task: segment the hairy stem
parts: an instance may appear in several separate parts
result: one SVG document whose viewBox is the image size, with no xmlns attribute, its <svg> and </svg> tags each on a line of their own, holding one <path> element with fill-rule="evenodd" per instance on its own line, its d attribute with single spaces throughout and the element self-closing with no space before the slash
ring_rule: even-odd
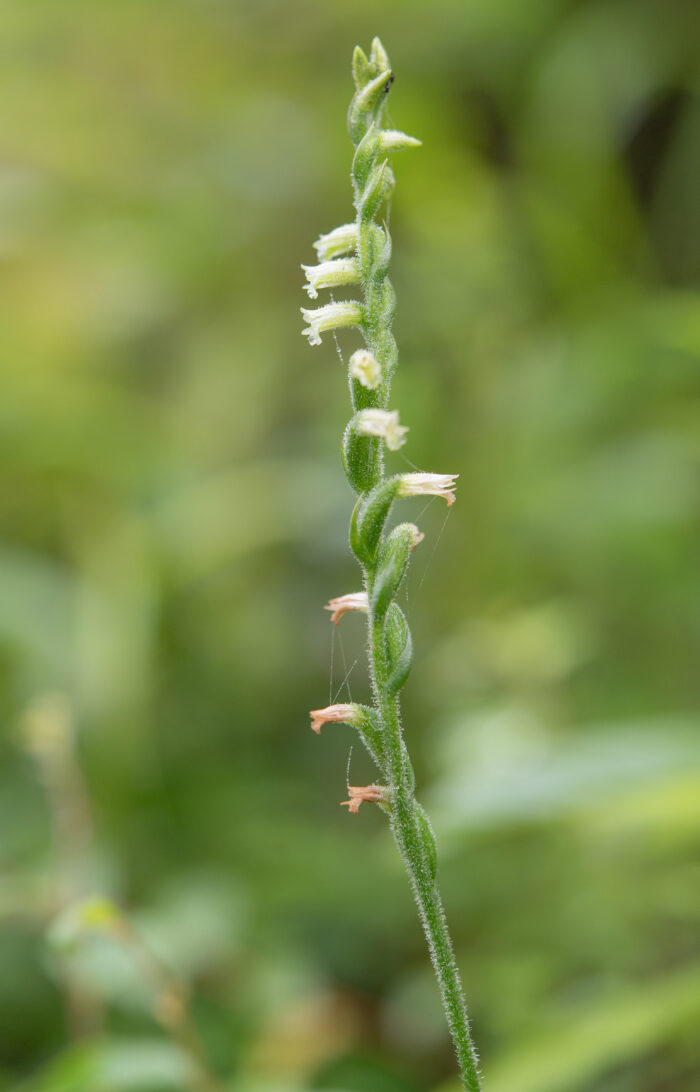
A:
<svg viewBox="0 0 700 1092">
<path fill-rule="evenodd" d="M 458 969 L 447 925 L 433 863 L 427 857 L 414 794 L 412 771 L 401 733 L 399 703 L 398 698 L 389 698 L 386 693 L 387 667 L 382 651 L 384 634 L 381 624 L 370 618 L 369 664 L 371 677 L 380 708 L 383 728 L 390 759 L 387 764 L 391 771 L 391 826 L 397 846 L 405 864 L 423 925 L 445 1012 L 460 1068 L 463 1086 L 470 1092 L 477 1092 L 480 1088 L 476 1053 L 472 1042 L 469 1022 Z"/>
</svg>

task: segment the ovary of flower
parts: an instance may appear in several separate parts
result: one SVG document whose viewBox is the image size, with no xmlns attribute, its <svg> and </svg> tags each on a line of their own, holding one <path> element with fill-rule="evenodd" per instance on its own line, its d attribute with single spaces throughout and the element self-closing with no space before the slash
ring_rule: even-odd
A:
<svg viewBox="0 0 700 1092">
<path fill-rule="evenodd" d="M 304 319 L 309 325 L 301 332 L 309 338 L 309 345 L 317 345 L 321 343 L 321 333 L 328 330 L 344 327 L 358 326 L 362 323 L 363 313 L 360 304 L 354 301 L 342 301 L 344 302 L 331 303 L 316 309 L 300 308 Z"/>
<path fill-rule="evenodd" d="M 371 390 L 375 389 L 381 381 L 381 367 L 373 354 L 364 348 L 354 352 L 350 358 L 349 365 L 349 375 L 358 380 L 362 386 Z"/>
<path fill-rule="evenodd" d="M 325 723 L 334 722 L 354 725 L 358 724 L 360 711 L 357 705 L 353 704 L 334 704 L 322 709 L 314 710 L 310 712 L 312 730 L 320 735 L 321 728 Z"/>
<path fill-rule="evenodd" d="M 314 266 L 302 265 L 308 283 L 305 288 L 310 298 L 315 299 L 318 295 L 318 289 L 331 288 L 357 283 L 360 278 L 358 262 L 355 258 L 342 258 L 334 260 L 326 261 Z"/>
<path fill-rule="evenodd" d="M 386 790 L 381 786 L 374 784 L 366 786 L 347 786 L 350 800 L 341 802 L 341 806 L 347 806 L 350 812 L 354 814 L 358 813 L 361 803 L 366 802 L 383 803 L 386 799 Z"/>
<path fill-rule="evenodd" d="M 454 503 L 455 497 L 455 481 L 459 475 L 451 475 L 427 473 L 411 473 L 402 475 L 397 492 L 399 496 L 407 497 L 425 495 L 432 495 L 445 498 L 448 507 Z"/>
<path fill-rule="evenodd" d="M 408 427 L 400 425 L 398 411 L 390 411 L 374 408 L 359 411 L 356 429 L 360 434 L 379 437 L 383 439 L 390 450 L 398 450 L 405 442 L 405 435 L 408 431 Z"/>
<path fill-rule="evenodd" d="M 357 225 L 352 223 L 342 225 L 323 235 L 313 244 L 320 262 L 354 251 L 357 243 Z"/>
<path fill-rule="evenodd" d="M 344 614 L 348 612 L 362 612 L 367 613 L 369 609 L 368 596 L 366 592 L 356 592 L 333 598 L 323 608 L 333 612 L 331 615 L 331 621 L 337 625 Z"/>
</svg>

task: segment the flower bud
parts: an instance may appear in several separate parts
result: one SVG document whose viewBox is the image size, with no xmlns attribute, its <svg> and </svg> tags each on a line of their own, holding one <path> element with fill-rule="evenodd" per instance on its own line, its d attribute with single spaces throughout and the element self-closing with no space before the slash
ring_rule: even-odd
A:
<svg viewBox="0 0 700 1092">
<path fill-rule="evenodd" d="M 348 129 L 353 143 L 357 144 L 361 140 L 371 116 L 381 105 L 384 96 L 389 90 L 393 81 L 393 73 L 387 68 L 372 79 L 360 90 L 358 90 L 351 101 L 348 113 Z"/>
<path fill-rule="evenodd" d="M 375 36 L 371 44 L 370 57 L 370 63 L 375 66 L 378 71 L 383 71 L 391 68 L 388 55 L 379 37 Z"/>
<path fill-rule="evenodd" d="M 410 136 L 398 130 L 382 130 L 379 134 L 379 146 L 382 152 L 390 152 L 422 146 L 422 142 L 418 139 Z"/>
<path fill-rule="evenodd" d="M 370 70 L 368 58 L 359 45 L 354 49 L 352 61 L 353 79 L 358 90 L 362 88 L 370 79 Z"/>
<path fill-rule="evenodd" d="M 376 576 L 372 588 L 372 609 L 375 615 L 380 616 L 386 613 L 402 582 L 408 565 L 410 554 L 423 536 L 413 523 L 404 523 L 397 526 L 387 538 L 379 557 Z"/>
</svg>

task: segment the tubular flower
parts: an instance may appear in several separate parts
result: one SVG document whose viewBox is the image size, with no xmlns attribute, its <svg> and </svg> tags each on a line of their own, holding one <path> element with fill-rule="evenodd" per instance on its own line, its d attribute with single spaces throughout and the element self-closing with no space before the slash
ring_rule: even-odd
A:
<svg viewBox="0 0 700 1092">
<path fill-rule="evenodd" d="M 361 803 L 365 802 L 384 803 L 387 798 L 387 793 L 385 788 L 375 784 L 365 786 L 347 786 L 350 800 L 341 802 L 341 806 L 347 806 L 350 812 L 354 814 L 358 813 Z"/>
<path fill-rule="evenodd" d="M 367 613 L 369 609 L 368 597 L 366 592 L 355 592 L 331 599 L 323 608 L 333 612 L 331 616 L 331 621 L 337 625 L 344 614 L 348 612 L 362 612 Z"/>
<path fill-rule="evenodd" d="M 305 288 L 310 298 L 316 299 L 318 295 L 318 288 L 332 288 L 356 283 L 360 280 L 358 261 L 354 258 L 346 258 L 321 262 L 315 266 L 302 265 L 308 283 Z"/>
<path fill-rule="evenodd" d="M 366 389 L 373 390 L 380 384 L 382 376 L 380 365 L 373 354 L 364 348 L 354 352 L 350 358 L 349 365 L 349 375 L 358 380 Z"/>
<path fill-rule="evenodd" d="M 356 223 L 342 225 L 323 235 L 313 244 L 320 262 L 345 254 L 355 250 L 358 236 Z"/>
<path fill-rule="evenodd" d="M 331 722 L 343 723 L 353 726 L 359 725 L 362 720 L 362 710 L 355 704 L 334 704 L 322 709 L 310 711 L 311 729 L 319 735 L 323 724 Z"/>
<path fill-rule="evenodd" d="M 455 502 L 455 480 L 460 475 L 455 474 L 451 475 L 428 473 L 410 473 L 402 475 L 397 492 L 399 496 L 407 497 L 425 495 L 432 495 L 445 498 L 448 507 Z"/>
<path fill-rule="evenodd" d="M 405 442 L 405 435 L 408 431 L 408 427 L 400 425 L 398 411 L 390 411 L 374 408 L 370 408 L 360 411 L 357 418 L 357 431 L 362 435 L 379 437 L 383 439 L 390 450 L 394 451 L 399 449 Z"/>
<path fill-rule="evenodd" d="M 325 331 L 345 327 L 361 325 L 363 314 L 360 304 L 354 301 L 335 302 L 316 309 L 301 308 L 304 319 L 309 325 L 301 332 L 309 338 L 309 345 L 316 345 L 321 344 L 321 333 Z"/>
</svg>

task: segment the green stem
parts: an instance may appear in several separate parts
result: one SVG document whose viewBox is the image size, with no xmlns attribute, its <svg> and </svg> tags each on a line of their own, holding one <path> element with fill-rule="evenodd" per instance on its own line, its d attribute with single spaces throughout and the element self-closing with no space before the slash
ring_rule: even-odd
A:
<svg viewBox="0 0 700 1092">
<path fill-rule="evenodd" d="M 463 1087 L 470 1092 L 480 1092 L 476 1053 L 471 1037 L 469 1022 L 458 969 L 433 866 L 426 853 L 424 832 L 421 828 L 413 787 L 413 772 L 401 733 L 398 697 L 388 697 L 386 689 L 388 672 L 384 647 L 384 631 L 381 619 L 370 617 L 369 624 L 370 637 L 369 660 L 370 675 L 381 715 L 386 751 L 386 767 L 391 776 L 391 826 L 397 846 L 405 864 L 423 925 L 447 1020 L 457 1056 Z"/>
</svg>

